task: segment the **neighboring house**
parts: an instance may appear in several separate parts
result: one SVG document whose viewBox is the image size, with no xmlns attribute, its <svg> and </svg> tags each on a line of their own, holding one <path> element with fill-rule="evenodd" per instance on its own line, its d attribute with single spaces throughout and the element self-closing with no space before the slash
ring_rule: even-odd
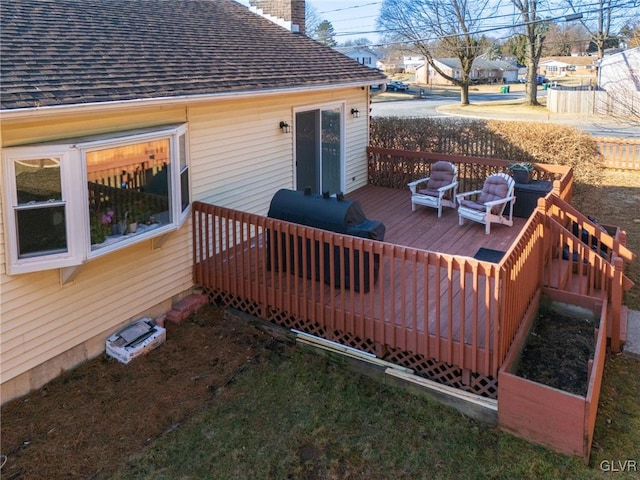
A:
<svg viewBox="0 0 640 480">
<path fill-rule="evenodd" d="M 1 128 L 2 154 L 0 211 L 1 359 L 2 403 L 31 391 L 68 369 L 104 351 L 105 339 L 119 327 L 143 316 L 156 317 L 193 289 L 191 203 L 199 200 L 264 215 L 276 190 L 311 186 L 314 191 L 349 192 L 367 183 L 367 165 L 369 85 L 383 83 L 386 76 L 298 33 L 292 33 L 231 0 L 149 0 L 141 3 L 127 0 L 15 0 L 1 3 Z M 293 9 L 298 0 L 277 1 L 261 2 L 263 10 L 273 3 Z M 350 113 L 353 108 L 362 113 L 359 118 Z"/>
<path fill-rule="evenodd" d="M 548 77 L 579 76 L 594 76 L 596 73 L 596 58 L 589 56 L 556 56 L 554 57 L 545 57 L 541 58 L 538 64 L 538 74 Z"/>
<path fill-rule="evenodd" d="M 400 73 L 404 72 L 404 65 L 402 57 L 386 57 L 378 60 L 377 64 L 377 68 L 385 72 L 390 73 Z"/>
<path fill-rule="evenodd" d="M 411 73 L 415 73 L 416 69 L 425 62 L 424 56 L 403 56 L 402 63 L 404 67 L 405 72 Z"/>
<path fill-rule="evenodd" d="M 619 53 L 603 57 L 599 64 L 598 77 L 598 87 L 611 93 L 636 92 L 640 92 L 640 47 L 636 47 Z"/>
<path fill-rule="evenodd" d="M 368 48 L 364 46 L 351 46 L 349 47 L 334 47 L 335 50 L 362 64 L 371 68 L 377 68 L 377 63 L 379 58 L 377 54 Z"/>
<path fill-rule="evenodd" d="M 424 63 L 424 56 L 403 56 L 401 57 L 389 57 L 379 60 L 379 64 L 378 68 L 385 71 L 393 73 L 414 73 L 419 66 Z"/>
<path fill-rule="evenodd" d="M 595 80 L 589 80 L 588 84 L 580 87 L 554 88 L 548 92 L 547 101 L 547 108 L 553 113 L 569 113 L 583 115 L 595 115 L 637 118 L 640 111 L 640 46 L 611 55 L 605 56 L 599 63 L 598 67 L 597 88 Z"/>
<path fill-rule="evenodd" d="M 501 60 L 487 60 L 483 57 L 479 57 L 474 60 L 470 74 L 471 79 L 480 83 L 494 83 L 513 82 L 517 80 L 518 70 L 517 66 Z M 416 69 L 416 83 L 428 85 L 453 85 L 453 82 L 440 75 L 429 63 L 425 63 Z M 434 60 L 439 69 L 446 74 L 456 79 L 462 79 L 462 71 L 460 59 L 451 57 L 453 58 L 439 58 Z"/>
<path fill-rule="evenodd" d="M 599 62 L 598 77 L 598 88 L 604 91 L 597 92 L 594 101 L 594 112 L 601 115 L 629 116 L 637 119 L 640 115 L 640 46 L 615 54 L 606 56 Z"/>
</svg>

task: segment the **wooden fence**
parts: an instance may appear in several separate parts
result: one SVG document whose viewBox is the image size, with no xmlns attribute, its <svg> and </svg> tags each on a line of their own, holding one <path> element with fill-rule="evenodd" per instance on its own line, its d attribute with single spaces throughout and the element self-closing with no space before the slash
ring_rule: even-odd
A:
<svg viewBox="0 0 640 480">
<path fill-rule="evenodd" d="M 603 164 L 606 168 L 632 170 L 640 170 L 640 140 L 636 139 L 620 138 L 613 138 L 595 137 L 599 150 L 603 157 Z"/>
<path fill-rule="evenodd" d="M 640 93 L 633 91 L 626 91 L 615 93 L 603 90 L 593 89 L 572 90 L 557 88 L 550 88 L 547 94 L 547 106 L 548 110 L 554 113 L 565 113 L 581 115 L 594 115 L 624 117 L 637 117 L 640 107 Z"/>
</svg>

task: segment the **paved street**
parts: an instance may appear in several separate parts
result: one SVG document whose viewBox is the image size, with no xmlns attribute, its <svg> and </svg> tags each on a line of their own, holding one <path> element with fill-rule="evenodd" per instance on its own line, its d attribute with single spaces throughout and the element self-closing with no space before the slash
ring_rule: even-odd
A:
<svg viewBox="0 0 640 480">
<path fill-rule="evenodd" d="M 545 109 L 523 116 L 521 111 L 509 112 L 509 106 L 505 105 L 497 112 L 495 108 L 484 108 L 476 104 L 483 102 L 493 102 L 522 99 L 525 95 L 522 91 L 505 94 L 495 93 L 470 93 L 470 99 L 471 105 L 467 107 L 460 107 L 459 96 L 431 95 L 423 88 L 424 98 L 417 98 L 411 95 L 393 95 L 397 99 L 385 101 L 373 101 L 372 106 L 372 116 L 426 117 L 463 117 L 527 121 L 549 122 L 573 126 L 595 136 L 602 137 L 635 138 L 640 139 L 640 128 L 637 124 L 633 125 L 623 125 L 617 120 L 594 116 L 588 117 L 554 114 Z M 539 99 L 545 95 L 546 91 L 539 91 Z"/>
</svg>

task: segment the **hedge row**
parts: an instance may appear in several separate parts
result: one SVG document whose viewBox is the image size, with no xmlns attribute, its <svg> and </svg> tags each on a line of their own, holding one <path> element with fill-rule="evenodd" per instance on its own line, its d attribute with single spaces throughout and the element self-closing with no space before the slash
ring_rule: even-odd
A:
<svg viewBox="0 0 640 480">
<path fill-rule="evenodd" d="M 576 185 L 585 184 L 597 185 L 601 182 L 602 170 L 602 159 L 595 141 L 588 135 L 572 127 L 545 123 L 469 119 L 427 118 L 372 117 L 370 144 L 375 147 L 411 150 L 506 159 L 515 162 L 536 162 L 569 166 L 573 168 Z"/>
</svg>

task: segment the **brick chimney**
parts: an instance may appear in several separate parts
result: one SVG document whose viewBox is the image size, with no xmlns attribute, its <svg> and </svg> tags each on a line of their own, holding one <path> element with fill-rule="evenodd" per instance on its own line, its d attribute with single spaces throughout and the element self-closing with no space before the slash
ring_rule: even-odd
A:
<svg viewBox="0 0 640 480">
<path fill-rule="evenodd" d="M 251 10 L 290 30 L 291 32 L 305 34 L 305 0 L 250 0 Z"/>
</svg>

